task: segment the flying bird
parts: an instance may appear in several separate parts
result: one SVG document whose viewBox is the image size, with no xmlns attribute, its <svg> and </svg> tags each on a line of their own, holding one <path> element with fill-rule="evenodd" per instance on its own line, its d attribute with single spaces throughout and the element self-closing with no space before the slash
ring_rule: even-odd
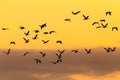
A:
<svg viewBox="0 0 120 80">
<path fill-rule="evenodd" d="M 118 31 L 118 27 L 112 27 L 112 32 L 114 30 Z"/>
<path fill-rule="evenodd" d="M 105 26 L 102 22 L 101 24 L 103 28 L 106 28 L 108 25 L 108 23 L 105 24 Z"/>
<path fill-rule="evenodd" d="M 89 16 L 85 16 L 83 13 L 83 16 L 84 20 L 88 20 L 89 18 Z"/>
<path fill-rule="evenodd" d="M 34 30 L 35 33 L 39 33 L 41 31 L 38 30 Z"/>
<path fill-rule="evenodd" d="M 29 31 L 23 33 L 27 36 L 31 34 L 28 34 L 31 32 Z"/>
<path fill-rule="evenodd" d="M 66 17 L 65 21 L 71 22 L 71 19 L 67 18 Z"/>
<path fill-rule="evenodd" d="M 26 44 L 27 43 L 29 42 L 29 39 L 23 38 Z"/>
<path fill-rule="evenodd" d="M 61 40 L 57 40 L 56 43 L 58 43 L 62 44 L 62 41 Z"/>
<path fill-rule="evenodd" d="M 72 10 L 72 14 L 75 15 L 79 14 L 80 12 L 81 11 L 73 12 Z"/>
<path fill-rule="evenodd" d="M 42 40 L 43 44 L 45 44 L 49 42 L 49 40 L 45 41 L 46 40 Z"/>
<path fill-rule="evenodd" d="M 26 52 L 22 55 L 24 56 L 28 55 L 30 52 Z"/>
<path fill-rule="evenodd" d="M 65 52 L 65 49 L 61 51 L 62 50 L 57 49 L 57 51 L 61 54 Z"/>
<path fill-rule="evenodd" d="M 55 31 L 50 31 L 49 34 L 55 33 Z"/>
<path fill-rule="evenodd" d="M 89 49 L 89 50 L 85 48 L 85 50 L 87 53 L 87 54 L 91 53 L 92 49 Z"/>
<path fill-rule="evenodd" d="M 23 26 L 18 27 L 22 30 L 26 28 Z"/>
<path fill-rule="evenodd" d="M 93 22 L 92 25 L 99 24 L 98 22 Z"/>
<path fill-rule="evenodd" d="M 103 26 L 98 26 L 95 28 L 101 28 Z"/>
<path fill-rule="evenodd" d="M 9 50 L 6 52 L 5 51 L 2 53 L 6 53 L 8 56 L 10 53 L 11 49 L 7 49 Z"/>
<path fill-rule="evenodd" d="M 10 28 L 2 28 L 2 30 L 8 30 Z"/>
<path fill-rule="evenodd" d="M 46 55 L 46 53 L 42 52 L 39 53 L 43 56 L 41 57 L 45 57 Z"/>
<path fill-rule="evenodd" d="M 77 53 L 79 52 L 78 49 L 74 49 L 76 50 L 72 50 L 72 52 Z"/>
<path fill-rule="evenodd" d="M 111 16 L 112 12 L 111 11 L 107 11 L 106 14 L 106 16 L 109 15 Z"/>
<path fill-rule="evenodd" d="M 13 41 L 11 41 L 10 44 L 15 44 L 13 45 L 17 44 Z"/>
<path fill-rule="evenodd" d="M 34 59 L 36 64 L 41 63 L 41 60 L 39 59 Z"/>
<path fill-rule="evenodd" d="M 101 19 L 100 22 L 105 22 L 105 19 Z"/>
<path fill-rule="evenodd" d="M 43 34 L 48 34 L 50 32 L 43 32 Z"/>
<path fill-rule="evenodd" d="M 40 25 L 39 25 L 41 29 L 41 30 L 45 27 L 47 26 L 45 22 L 44 24 Z"/>
<path fill-rule="evenodd" d="M 112 48 L 114 49 L 110 48 L 111 52 L 115 51 L 116 49 L 116 47 Z"/>
<path fill-rule="evenodd" d="M 112 48 L 108 47 L 109 48 L 103 48 L 107 51 L 105 52 L 112 52 L 116 50 L 116 47 Z"/>
<path fill-rule="evenodd" d="M 59 59 L 54 62 L 52 60 L 51 63 L 55 64 L 63 62 L 62 59 Z"/>
<path fill-rule="evenodd" d="M 38 38 L 38 34 L 37 34 L 31 39 L 36 40 Z"/>
</svg>

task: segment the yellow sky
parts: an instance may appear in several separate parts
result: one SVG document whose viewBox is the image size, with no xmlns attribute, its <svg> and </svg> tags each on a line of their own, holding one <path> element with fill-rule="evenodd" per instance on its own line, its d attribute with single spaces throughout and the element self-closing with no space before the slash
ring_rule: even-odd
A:
<svg viewBox="0 0 120 80">
<path fill-rule="evenodd" d="M 119 23 L 120 19 L 119 16 L 120 12 L 118 11 L 120 8 L 119 4 L 120 2 L 119 0 L 91 0 L 59 0 L 61 1 L 53 0 L 18 0 L 20 1 L 14 0 L 2 0 L 0 4 L 0 28 L 5 27 L 7 27 L 11 29 L 7 31 L 4 31 L 0 30 L 0 37 L 1 35 L 0 42 L 0 48 L 7 48 L 11 47 L 18 48 L 30 48 L 35 49 L 44 48 L 48 48 L 52 49 L 57 48 L 71 48 L 75 47 L 76 48 L 83 47 L 87 47 L 106 46 L 119 46 L 120 42 L 120 37 L 118 37 L 120 33 L 119 31 L 116 31 L 112 32 L 111 29 L 114 25 L 119 27 Z M 39 29 L 39 25 L 44 23 L 46 22 L 47 23 L 47 27 L 43 30 L 41 31 L 39 35 L 39 39 L 35 41 L 31 40 L 29 44 L 25 44 L 23 39 L 22 38 L 26 36 L 23 33 L 29 30 L 31 31 L 31 35 L 25 38 L 30 38 L 30 39 L 35 35 L 33 31 L 35 29 Z M 95 21 L 99 21 L 101 19 L 105 19 L 107 20 L 105 21 L 109 23 L 109 25 L 107 29 L 96 29 L 95 26 L 90 25 Z M 45 31 L 51 31 L 49 30 L 54 30 L 58 33 L 51 35 L 43 35 L 42 33 Z M 82 16 L 83 14 L 91 16 L 90 17 L 89 21 L 84 21 Z M 46 40 L 50 40 L 49 44 L 43 45 L 41 41 L 42 39 Z M 112 16 L 107 16 L 106 18 L 105 12 L 107 11 L 112 11 Z M 76 15 L 72 15 L 71 11 L 77 11 L 80 10 L 80 14 Z M 64 44 L 60 45 L 55 43 L 56 40 L 62 40 Z M 18 27 L 20 26 L 24 26 L 28 29 L 21 31 Z M 65 22 L 64 19 L 67 18 L 71 18 L 73 22 Z M 17 42 L 15 46 L 9 44 L 10 41 L 14 41 Z"/>
</svg>

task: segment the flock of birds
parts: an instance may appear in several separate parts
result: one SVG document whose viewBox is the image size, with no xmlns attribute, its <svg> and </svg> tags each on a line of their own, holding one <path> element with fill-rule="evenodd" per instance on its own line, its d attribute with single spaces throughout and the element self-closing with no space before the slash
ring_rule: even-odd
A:
<svg viewBox="0 0 120 80">
<path fill-rule="evenodd" d="M 62 63 L 63 61 L 63 56 L 62 58 L 63 52 L 64 54 L 66 50 L 65 49 L 61 50 L 57 49 L 58 52 L 55 54 L 57 58 L 55 61 L 51 61 L 52 64 Z M 108 48 L 104 48 L 105 52 L 109 53 L 112 52 L 116 51 L 118 49 L 116 47 L 110 48 L 112 47 L 106 47 Z M 92 54 L 92 52 L 93 54 L 92 49 L 88 49 L 86 47 L 84 50 L 86 55 L 87 54 Z M 36 64 L 41 64 L 42 62 L 40 58 L 35 58 L 33 59 Z M 42 58 L 43 56 L 43 58 L 47 56 L 47 53 L 45 52 L 41 52 L 40 50 L 39 55 L 41 55 Z M 11 53 L 11 49 L 6 50 L 8 51 L 4 51 L 2 52 L 8 55 L 12 54 Z M 71 50 L 72 53 L 75 54 L 79 53 L 79 49 L 75 49 Z M 23 57 L 24 55 L 24 57 L 29 55 L 32 53 L 30 52 L 24 52 Z"/>
<path fill-rule="evenodd" d="M 100 19 L 100 22 L 98 21 L 93 22 L 92 25 L 92 26 L 96 25 L 97 27 L 95 28 L 107 28 L 108 27 L 108 23 L 104 23 L 107 21 L 104 19 Z M 83 20 L 89 20 L 90 18 L 90 16 L 88 14 L 87 17 L 84 13 L 82 16 L 83 16 Z M 106 16 L 111 16 L 112 14 L 112 12 L 111 11 L 107 11 L 106 14 Z M 118 26 L 113 26 L 112 29 L 113 32 L 115 30 L 118 31 Z M 73 12 L 72 10 L 72 14 L 75 15 L 79 14 L 81 11 L 79 11 Z M 71 19 L 69 18 L 67 18 L 63 20 L 66 20 L 64 21 L 71 22 Z"/>
<path fill-rule="evenodd" d="M 57 49 L 58 53 L 56 54 L 57 60 L 55 61 L 51 61 L 52 64 L 55 64 L 63 62 L 62 55 L 66 50 L 65 49 L 61 50 Z M 93 27 L 95 25 L 99 25 L 95 28 L 107 28 L 108 24 L 109 23 L 103 24 L 105 23 L 100 23 L 96 21 L 92 23 Z M 108 47 L 109 48 L 105 48 L 103 49 L 107 52 L 112 52 L 116 51 L 116 47 L 112 48 Z M 38 33 L 40 32 L 39 28 L 38 30 L 34 30 L 35 34 L 36 33 L 34 37 L 31 38 L 34 40 L 38 39 Z M 39 26 L 42 31 L 46 26 L 47 28 L 47 23 L 45 23 L 40 25 Z M 52 30 L 48 32 L 43 32 L 43 34 L 53 34 L 57 32 L 54 30 Z M 36 59 L 32 59 L 34 60 L 36 64 L 42 63 L 42 61 L 38 58 L 34 58 Z M 86 49 L 85 47 L 84 51 L 85 49 L 86 54 L 88 54 L 92 53 L 92 49 Z M 8 55 L 12 52 L 11 51 L 10 47 L 7 51 L 4 51 L 2 52 Z M 83 14 L 83 20 L 89 20 L 90 18 L 90 17 Z M 23 36 L 24 43 L 29 43 L 30 41 L 30 40 L 24 37 Z M 80 51 L 78 49 L 74 49 L 70 51 L 73 53 L 77 53 Z M 46 57 L 47 54 L 44 52 L 40 52 L 40 53 L 42 57 Z M 111 16 L 112 14 L 112 12 L 111 11 L 107 11 L 106 14 L 107 17 L 108 15 Z M 30 31 L 28 30 L 29 31 L 25 32 L 24 33 L 25 36 L 29 36 L 30 35 Z M 72 10 L 72 14 L 75 15 L 79 14 L 80 12 L 81 11 L 73 12 Z M 62 40 L 56 40 L 56 43 L 62 44 L 63 43 Z M 49 42 L 49 40 L 42 40 L 43 44 L 45 44 Z M 112 31 L 116 30 L 117 31 L 118 31 L 118 27 L 112 27 Z M 67 18 L 63 20 L 66 21 L 71 22 L 71 19 L 70 18 Z M 14 41 L 10 41 L 10 45 L 11 44 L 15 45 L 17 43 Z M 26 52 L 22 55 L 25 56 L 26 56 L 30 54 L 30 52 Z M 22 30 L 27 29 L 23 26 L 18 27 Z M 105 19 L 101 19 L 100 22 L 106 22 L 106 20 Z M 2 28 L 2 30 L 9 30 L 9 28 Z"/>
</svg>

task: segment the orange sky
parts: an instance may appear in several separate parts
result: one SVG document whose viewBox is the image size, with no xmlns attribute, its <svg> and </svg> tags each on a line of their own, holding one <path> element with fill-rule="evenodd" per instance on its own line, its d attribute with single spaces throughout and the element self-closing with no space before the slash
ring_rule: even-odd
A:
<svg viewBox="0 0 120 80">
<path fill-rule="evenodd" d="M 37 0 L 33 1 L 23 0 L 18 1 L 14 0 L 3 0 L 5 1 L 1 1 L 0 6 L 1 13 L 0 18 L 0 28 L 5 27 L 7 27 L 11 29 L 8 31 L 4 31 L 0 30 L 1 41 L 0 42 L 1 45 L 0 48 L 7 48 L 11 47 L 18 48 L 24 48 L 28 49 L 29 48 L 36 49 L 43 48 L 47 49 L 64 48 L 83 47 L 88 47 L 107 46 L 119 46 L 120 40 L 119 36 L 120 32 L 116 31 L 112 32 L 111 29 L 114 25 L 119 27 L 119 16 L 118 18 L 119 13 L 118 9 L 120 8 L 119 4 L 120 2 L 119 0 L 113 0 L 115 1 L 109 0 L 91 0 L 93 1 L 87 0 L 75 0 L 77 1 L 71 0 L 62 0 L 58 1 L 54 0 L 43 0 L 45 1 Z M 31 35 L 26 38 L 32 39 L 31 38 L 35 35 L 33 32 L 34 29 L 39 29 L 39 25 L 40 25 L 46 22 L 47 23 L 47 27 L 43 30 L 41 31 L 39 35 L 39 39 L 35 41 L 31 40 L 29 44 L 25 44 L 22 38 L 26 36 L 23 33 L 29 30 L 31 31 Z M 90 25 L 95 21 L 99 21 L 101 19 L 106 19 L 106 22 L 109 23 L 108 28 L 104 29 L 96 29 L 95 26 Z M 53 35 L 43 35 L 42 33 L 45 31 L 49 31 L 54 29 L 57 33 Z M 82 16 L 83 14 L 91 16 L 90 17 L 90 19 L 86 21 L 84 21 Z M 46 40 L 50 40 L 49 44 L 43 45 L 41 41 L 42 39 Z M 73 11 L 77 11 L 80 10 L 80 14 L 74 16 L 71 12 Z M 106 16 L 105 13 L 107 11 L 112 11 L 112 16 Z M 62 45 L 56 44 L 55 40 L 62 40 L 63 44 Z M 19 30 L 19 26 L 25 26 L 27 29 L 23 31 Z M 71 18 L 72 22 L 65 22 L 64 19 L 67 18 Z M 9 44 L 10 41 L 15 41 L 16 45 L 14 46 Z"/>
</svg>

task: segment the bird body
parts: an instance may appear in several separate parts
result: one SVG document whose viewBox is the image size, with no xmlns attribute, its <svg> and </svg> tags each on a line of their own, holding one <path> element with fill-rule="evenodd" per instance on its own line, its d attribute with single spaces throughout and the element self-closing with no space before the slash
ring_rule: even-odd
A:
<svg viewBox="0 0 120 80">
<path fill-rule="evenodd" d="M 73 12 L 72 10 L 72 14 L 75 15 L 79 14 L 80 12 L 81 11 Z"/>
</svg>

